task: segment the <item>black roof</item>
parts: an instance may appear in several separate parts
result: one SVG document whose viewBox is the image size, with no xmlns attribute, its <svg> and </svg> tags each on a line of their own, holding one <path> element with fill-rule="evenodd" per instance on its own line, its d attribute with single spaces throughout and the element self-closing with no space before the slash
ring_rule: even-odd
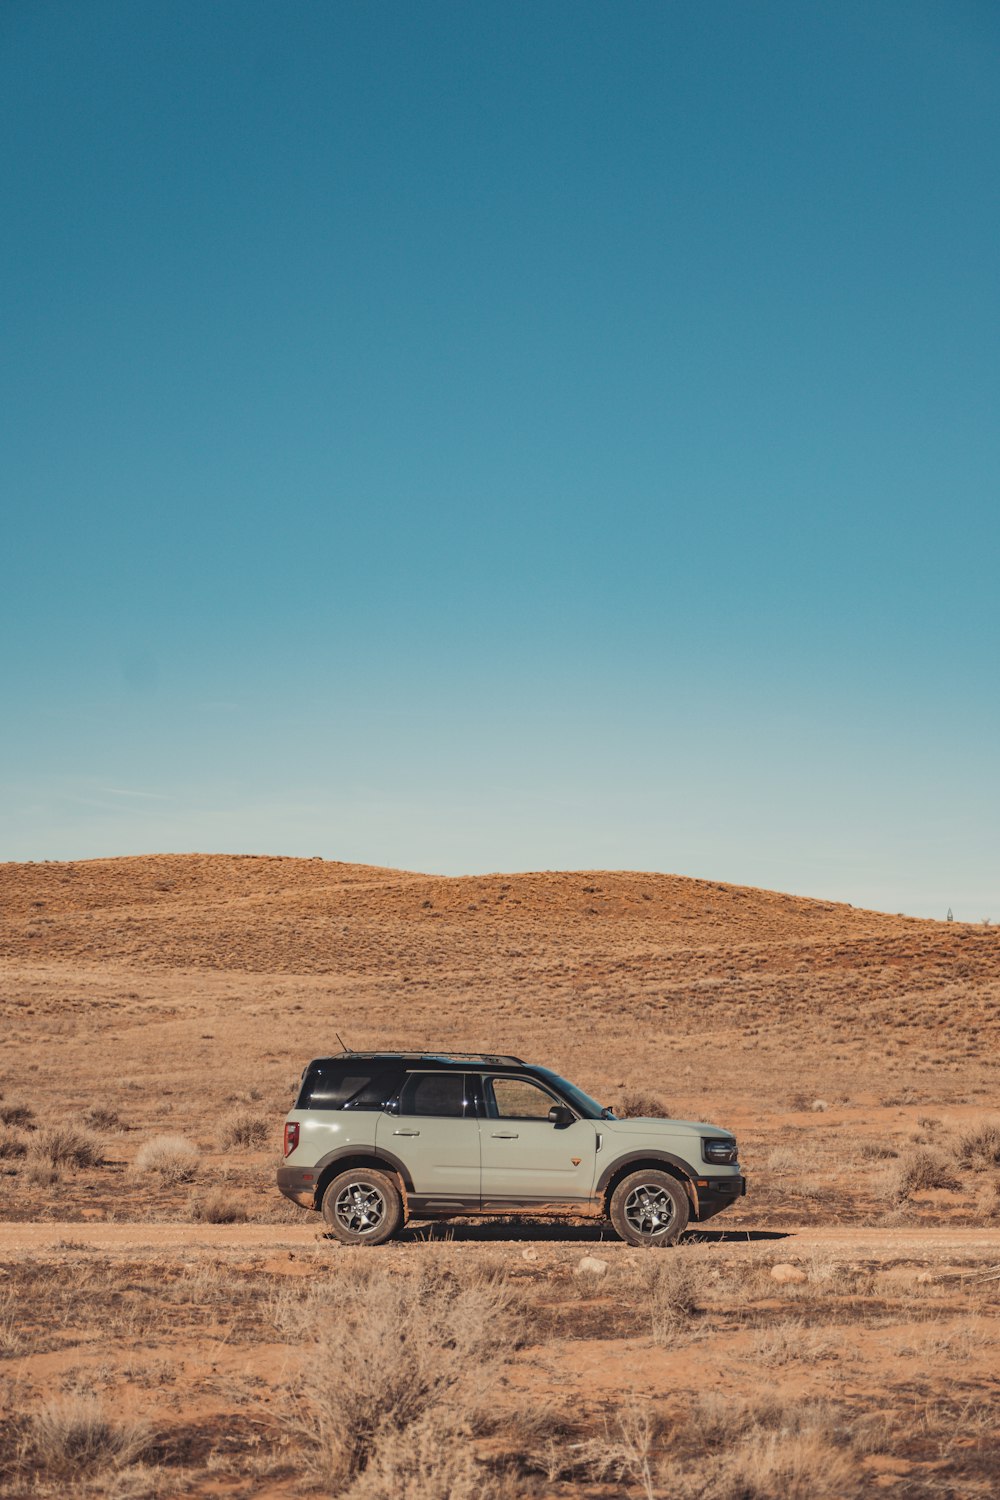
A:
<svg viewBox="0 0 1000 1500">
<path fill-rule="evenodd" d="M 336 1062 L 344 1060 L 375 1060 L 398 1061 L 406 1063 L 429 1063 L 445 1068 L 449 1067 L 462 1068 L 470 1063 L 527 1067 L 523 1060 L 513 1055 L 473 1052 L 447 1052 L 345 1051 L 313 1060 L 317 1062 Z"/>
</svg>

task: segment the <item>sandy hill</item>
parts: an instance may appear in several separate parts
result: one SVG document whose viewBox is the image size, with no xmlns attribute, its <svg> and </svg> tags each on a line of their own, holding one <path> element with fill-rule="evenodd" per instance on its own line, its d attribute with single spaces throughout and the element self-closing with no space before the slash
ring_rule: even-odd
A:
<svg viewBox="0 0 1000 1500">
<path fill-rule="evenodd" d="M 447 878 L 313 859 L 188 855 L 0 865 L 0 957 L 32 963 L 92 964 L 336 977 L 399 995 L 407 986 L 449 999 L 507 993 L 520 1010 L 542 1000 L 574 1015 L 620 1009 L 713 1025 L 730 1022 L 781 1027 L 807 1020 L 822 1031 L 941 1028 L 980 1047 L 997 1028 L 1000 937 L 995 929 L 904 918 L 766 891 L 666 875 L 626 872 L 565 872 Z"/>
</svg>

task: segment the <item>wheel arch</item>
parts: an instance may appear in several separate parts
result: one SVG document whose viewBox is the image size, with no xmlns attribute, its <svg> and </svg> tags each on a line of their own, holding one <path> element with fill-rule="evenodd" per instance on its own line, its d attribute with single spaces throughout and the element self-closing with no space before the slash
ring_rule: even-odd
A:
<svg viewBox="0 0 1000 1500">
<path fill-rule="evenodd" d="M 325 1192 L 331 1181 L 345 1171 L 364 1169 L 378 1171 L 395 1179 L 401 1195 L 403 1206 L 404 1224 L 409 1215 L 408 1193 L 412 1188 L 401 1162 L 390 1156 L 377 1153 L 374 1149 L 360 1149 L 353 1147 L 331 1153 L 317 1164 L 318 1173 L 313 1202 L 313 1208 L 320 1211 Z"/>
<path fill-rule="evenodd" d="M 697 1189 L 690 1167 L 680 1159 L 670 1154 L 651 1151 L 639 1151 L 618 1159 L 607 1167 L 598 1180 L 596 1192 L 602 1197 L 605 1216 L 609 1214 L 611 1197 L 621 1181 L 636 1172 L 646 1169 L 664 1172 L 678 1180 L 684 1188 L 690 1202 L 693 1219 L 699 1216 L 699 1203 Z"/>
</svg>

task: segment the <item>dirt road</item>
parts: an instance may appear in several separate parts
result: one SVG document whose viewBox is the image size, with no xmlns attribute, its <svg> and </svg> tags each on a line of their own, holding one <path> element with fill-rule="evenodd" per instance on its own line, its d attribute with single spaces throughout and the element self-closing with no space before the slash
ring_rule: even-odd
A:
<svg viewBox="0 0 1000 1500">
<path fill-rule="evenodd" d="M 61 1256 L 74 1251 L 135 1252 L 262 1252 L 311 1250 L 320 1246 L 336 1254 L 339 1247 L 321 1236 L 321 1220 L 311 1218 L 299 1225 L 93 1222 L 0 1222 L 0 1261 L 23 1256 Z M 772 1252 L 777 1259 L 823 1252 L 839 1260 L 938 1260 L 959 1257 L 1000 1260 L 1000 1228 L 862 1228 L 841 1226 L 743 1232 L 716 1230 L 696 1231 L 693 1237 L 706 1253 Z M 522 1250 L 532 1245 L 538 1253 L 571 1250 L 610 1256 L 629 1251 L 616 1239 L 601 1239 L 597 1231 L 564 1226 L 537 1226 L 535 1235 L 521 1225 L 442 1226 L 432 1231 L 413 1229 L 402 1242 L 416 1251 L 438 1241 L 473 1253 L 478 1248 Z"/>
</svg>

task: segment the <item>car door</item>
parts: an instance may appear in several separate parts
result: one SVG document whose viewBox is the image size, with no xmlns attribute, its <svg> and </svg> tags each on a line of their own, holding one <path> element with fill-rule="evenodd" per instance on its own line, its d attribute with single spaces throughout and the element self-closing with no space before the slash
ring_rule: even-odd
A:
<svg viewBox="0 0 1000 1500">
<path fill-rule="evenodd" d="M 552 1107 L 565 1102 L 533 1079 L 508 1076 L 486 1076 L 483 1081 L 484 1118 L 479 1122 L 482 1140 L 482 1211 L 501 1212 L 516 1208 L 535 1208 L 538 1212 L 570 1214 L 584 1212 L 592 1205 L 598 1138 L 596 1123 L 578 1117 L 568 1124 L 554 1124 L 548 1117 Z"/>
<path fill-rule="evenodd" d="M 478 1212 L 480 1199 L 480 1138 L 474 1093 L 470 1091 L 468 1076 L 457 1071 L 410 1071 L 393 1106 L 379 1116 L 376 1129 L 376 1150 L 402 1164 L 412 1186 L 408 1204 L 411 1212 Z"/>
</svg>

